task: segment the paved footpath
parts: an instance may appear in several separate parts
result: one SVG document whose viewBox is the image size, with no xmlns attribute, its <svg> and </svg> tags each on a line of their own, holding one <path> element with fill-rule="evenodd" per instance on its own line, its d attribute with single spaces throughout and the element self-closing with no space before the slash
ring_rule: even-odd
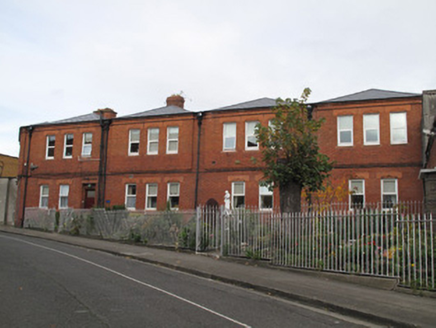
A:
<svg viewBox="0 0 436 328">
<path fill-rule="evenodd" d="M 18 234 L 47 239 L 91 249 L 103 251 L 163 266 L 204 277 L 252 289 L 336 312 L 392 327 L 436 327 L 436 300 L 435 293 L 427 293 L 425 297 L 412 294 L 396 287 L 395 280 L 391 279 L 360 277 L 355 277 L 347 275 L 318 273 L 310 271 L 280 269 L 271 267 L 260 262 L 241 260 L 232 260 L 209 256 L 197 255 L 190 253 L 173 251 L 101 240 L 23 229 L 0 225 L 0 232 Z"/>
</svg>

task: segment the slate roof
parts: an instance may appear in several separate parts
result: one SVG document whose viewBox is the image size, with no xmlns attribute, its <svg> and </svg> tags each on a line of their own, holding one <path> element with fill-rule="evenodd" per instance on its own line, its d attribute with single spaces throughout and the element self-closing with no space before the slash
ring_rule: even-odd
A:
<svg viewBox="0 0 436 328">
<path fill-rule="evenodd" d="M 320 104 L 324 103 L 345 102 L 355 101 L 376 100 L 386 99 L 399 98 L 403 98 L 420 96 L 420 94 L 414 93 L 409 93 L 392 91 L 376 89 L 369 89 L 367 90 L 348 95 L 327 100 L 319 102 Z"/>
<path fill-rule="evenodd" d="M 36 125 L 50 125 L 72 123 L 88 122 L 93 121 L 97 121 L 101 118 L 98 114 L 92 113 L 91 114 L 87 114 L 74 117 L 56 121 L 48 122 L 44 122 Z"/>
<path fill-rule="evenodd" d="M 166 106 L 164 107 L 158 108 L 141 112 L 129 115 L 123 116 L 120 118 L 133 118 L 142 117 L 159 116 L 172 115 L 177 114 L 194 113 L 192 112 L 177 106 Z"/>
<path fill-rule="evenodd" d="M 133 118 L 142 117 L 161 116 L 179 114 L 188 113 L 192 113 L 192 112 L 176 106 L 168 106 L 154 109 L 134 114 L 123 116 L 119 118 Z M 49 122 L 44 122 L 35 125 L 54 125 L 59 124 L 78 123 L 95 121 L 99 121 L 100 115 L 93 113 L 87 114 L 61 120 Z"/>
<path fill-rule="evenodd" d="M 230 110 L 246 109 L 261 108 L 266 108 L 275 107 L 276 105 L 276 100 L 271 98 L 265 98 L 267 97 L 263 98 L 262 98 L 246 102 L 236 104 L 215 109 L 211 110 L 213 111 Z"/>
</svg>

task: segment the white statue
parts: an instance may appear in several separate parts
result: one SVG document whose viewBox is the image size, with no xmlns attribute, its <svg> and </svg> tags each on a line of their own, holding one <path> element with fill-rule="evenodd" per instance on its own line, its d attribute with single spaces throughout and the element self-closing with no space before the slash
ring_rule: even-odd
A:
<svg viewBox="0 0 436 328">
<path fill-rule="evenodd" d="M 227 189 L 225 192 L 224 200 L 225 208 L 226 212 L 228 210 L 230 210 L 230 194 Z"/>
</svg>

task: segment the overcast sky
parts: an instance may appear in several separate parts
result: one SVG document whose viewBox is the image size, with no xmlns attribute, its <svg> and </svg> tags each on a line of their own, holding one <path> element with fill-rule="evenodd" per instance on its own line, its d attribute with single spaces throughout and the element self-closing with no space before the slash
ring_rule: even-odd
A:
<svg viewBox="0 0 436 328">
<path fill-rule="evenodd" d="M 121 116 L 164 106 L 166 97 L 182 91 L 186 99 L 185 108 L 192 111 L 206 110 L 264 97 L 299 97 L 306 86 L 312 89 L 310 101 L 315 102 L 373 88 L 416 93 L 436 88 L 436 0 L 299 1 L 185 0 L 118 0 L 0 0 L 0 153 L 18 157 L 18 127 L 86 114 L 100 108 L 111 107 Z"/>
</svg>

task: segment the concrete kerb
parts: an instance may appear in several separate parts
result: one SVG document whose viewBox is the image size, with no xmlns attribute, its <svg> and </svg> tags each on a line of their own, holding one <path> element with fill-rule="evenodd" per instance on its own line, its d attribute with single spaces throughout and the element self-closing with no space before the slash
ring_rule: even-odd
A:
<svg viewBox="0 0 436 328">
<path fill-rule="evenodd" d="M 114 255 L 133 259 L 154 265 L 171 269 L 209 279 L 249 289 L 272 296 L 278 297 L 303 304 L 322 309 L 368 321 L 377 324 L 399 327 L 416 327 L 416 325 L 397 321 L 390 318 L 387 318 L 370 313 L 339 305 L 329 303 L 323 300 L 294 293 L 287 292 L 269 287 L 251 283 L 240 279 L 230 278 L 197 270 L 191 268 L 143 257 L 133 254 L 113 250 L 103 247 L 99 247 L 82 243 L 77 243 L 78 239 L 88 239 L 81 237 L 64 236 L 72 241 L 62 238 L 55 238 L 58 236 L 63 237 L 59 235 L 46 232 L 42 232 L 15 228 L 9 229 L 4 226 L 0 226 L 0 231 L 13 234 L 22 235 L 43 239 L 47 239 L 70 245 L 86 248 L 108 253 Z M 245 261 L 225 258 L 226 261 L 242 264 L 240 263 Z M 216 260 L 221 260 L 224 258 L 220 258 Z M 273 269 L 269 266 L 265 266 L 271 269 Z"/>
<path fill-rule="evenodd" d="M 366 276 L 368 275 L 349 274 L 337 272 L 316 271 L 307 269 L 303 269 L 275 266 L 271 265 L 269 262 L 263 261 L 231 257 L 221 257 L 222 260 L 246 265 L 264 267 L 273 270 L 278 270 L 288 272 L 294 272 L 315 277 L 326 280 L 331 280 L 355 284 L 368 287 L 385 290 L 398 290 L 399 279 L 395 278 L 382 277 Z M 212 255 L 212 257 L 218 257 L 213 255 Z"/>
</svg>

